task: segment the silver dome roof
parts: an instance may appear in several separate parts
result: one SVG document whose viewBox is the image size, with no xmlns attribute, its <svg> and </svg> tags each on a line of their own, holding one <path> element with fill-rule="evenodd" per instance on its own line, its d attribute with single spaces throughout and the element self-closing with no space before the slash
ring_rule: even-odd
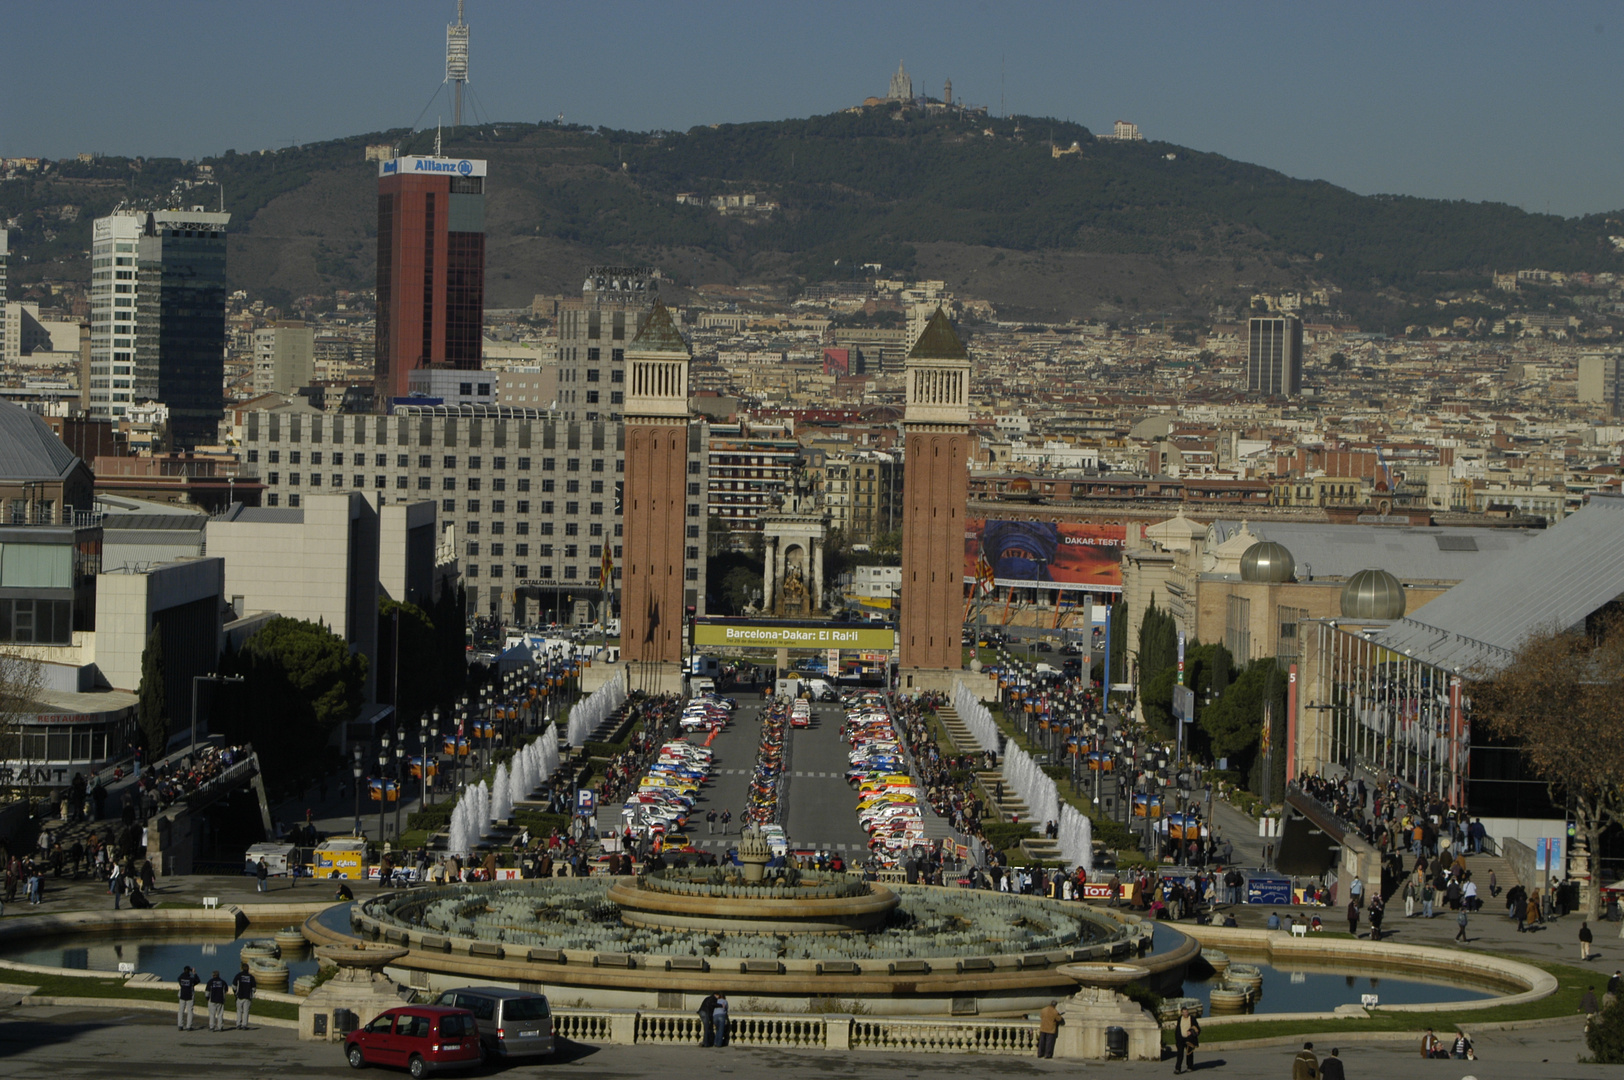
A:
<svg viewBox="0 0 1624 1080">
<path fill-rule="evenodd" d="M 1240 558 L 1240 573 L 1242 581 L 1268 583 L 1283 583 L 1293 580 L 1295 566 L 1293 557 L 1288 549 L 1275 541 L 1260 541 L 1247 548 Z"/>
</svg>

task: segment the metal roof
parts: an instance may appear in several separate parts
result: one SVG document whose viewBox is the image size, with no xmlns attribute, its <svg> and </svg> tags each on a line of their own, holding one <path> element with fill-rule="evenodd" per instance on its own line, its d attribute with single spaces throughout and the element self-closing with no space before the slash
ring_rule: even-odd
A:
<svg viewBox="0 0 1624 1080">
<path fill-rule="evenodd" d="M 0 479 L 19 481 L 26 480 L 51 480 L 64 478 L 80 460 L 57 436 L 42 417 L 27 409 L 9 402 L 0 401 Z"/>
<path fill-rule="evenodd" d="M 673 321 L 669 310 L 662 301 L 656 300 L 648 318 L 631 343 L 631 347 L 643 351 L 681 353 L 688 356 L 689 351 L 687 345 Z"/>
<path fill-rule="evenodd" d="M 967 350 L 940 305 L 927 323 L 908 355 L 908 360 L 967 360 Z"/>
<path fill-rule="evenodd" d="M 1372 641 L 1448 671 L 1502 667 L 1529 634 L 1552 627 L 1565 630 L 1581 625 L 1585 618 L 1624 592 L 1624 496 L 1592 495 L 1586 506 L 1473 574 L 1427 605 L 1372 636 Z"/>
<path fill-rule="evenodd" d="M 215 520 L 227 522 L 294 523 L 304 523 L 304 510 L 300 508 L 274 507 L 248 507 L 236 502 L 227 510 L 221 513 Z"/>
<path fill-rule="evenodd" d="M 209 519 L 201 513 L 167 514 L 141 513 L 109 514 L 103 518 L 103 530 L 134 530 L 144 532 L 166 534 L 176 531 L 190 531 L 201 532 Z"/>
<path fill-rule="evenodd" d="M 1258 538 L 1282 544 L 1292 555 L 1298 580 L 1350 577 L 1362 569 L 1384 569 L 1405 582 L 1442 581 L 1455 583 L 1542 535 L 1542 530 L 1505 528 L 1348 525 L 1247 521 L 1245 526 Z M 1211 525 L 1212 547 L 1240 533 L 1242 522 L 1218 520 Z"/>
</svg>

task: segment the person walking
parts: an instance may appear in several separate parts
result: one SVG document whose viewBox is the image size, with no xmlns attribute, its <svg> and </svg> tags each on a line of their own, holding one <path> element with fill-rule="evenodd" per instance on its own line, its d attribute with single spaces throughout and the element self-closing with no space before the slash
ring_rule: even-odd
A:
<svg viewBox="0 0 1624 1080">
<path fill-rule="evenodd" d="M 217 968 L 204 986 L 207 999 L 209 1030 L 215 1032 L 223 1030 L 224 1003 L 227 984 Z"/>
<path fill-rule="evenodd" d="M 701 1001 L 698 1012 L 701 1021 L 702 1047 L 713 1047 L 715 1043 L 714 1011 L 717 1000 L 717 995 L 709 994 Z"/>
<path fill-rule="evenodd" d="M 248 961 L 243 961 L 239 972 L 234 976 L 231 985 L 236 998 L 236 1029 L 248 1031 L 251 1003 L 257 989 L 257 978 L 252 974 Z"/>
<path fill-rule="evenodd" d="M 1320 1080 L 1345 1080 L 1344 1064 L 1340 1058 L 1338 1048 L 1332 1048 L 1329 1056 L 1320 1063 Z"/>
<path fill-rule="evenodd" d="M 707 833 L 712 834 L 714 833 L 718 815 L 715 809 L 711 808 L 707 812 L 705 816 L 707 827 Z"/>
<path fill-rule="evenodd" d="M 124 890 L 124 876 L 120 866 L 116 863 L 112 869 L 112 873 L 109 879 L 108 888 L 114 899 L 114 910 L 119 910 Z"/>
<path fill-rule="evenodd" d="M 1423 917 L 1429 920 L 1434 917 L 1434 906 L 1436 898 L 1436 888 L 1430 878 L 1422 886 L 1422 899 Z"/>
<path fill-rule="evenodd" d="M 1578 936 L 1582 961 L 1588 961 L 1591 957 L 1591 952 L 1593 941 L 1593 933 L 1587 921 L 1582 921 Z"/>
<path fill-rule="evenodd" d="M 194 990 L 202 981 L 191 966 L 187 965 L 177 980 L 179 989 L 177 1023 L 177 1030 L 189 1031 L 193 1029 L 194 1011 Z"/>
<path fill-rule="evenodd" d="M 1194 1054 L 1198 1044 L 1200 1028 L 1199 1022 L 1189 1009 L 1181 1009 L 1181 1014 L 1175 1029 L 1175 1074 L 1194 1070 Z"/>
<path fill-rule="evenodd" d="M 715 1029 L 715 1046 L 724 1047 L 728 1045 L 729 1032 L 728 1023 L 728 1015 L 729 1007 L 725 993 L 717 993 L 712 1015 Z"/>
<path fill-rule="evenodd" d="M 1057 1001 L 1053 1000 L 1041 1011 L 1037 1049 L 1037 1056 L 1046 1060 L 1053 1057 L 1059 1026 L 1063 1021 L 1057 1008 Z"/>
<path fill-rule="evenodd" d="M 1319 1065 L 1317 1057 L 1314 1053 L 1312 1042 L 1305 1042 L 1302 1049 L 1296 1055 L 1293 1061 L 1292 1080 L 1319 1080 Z"/>
<path fill-rule="evenodd" d="M 1457 915 L 1458 930 L 1454 940 L 1465 943 L 1470 940 L 1466 937 L 1469 917 L 1467 910 L 1463 906 Z"/>
<path fill-rule="evenodd" d="M 268 867 L 263 855 L 258 861 L 255 871 L 257 882 L 257 892 L 264 893 L 268 891 Z"/>
<path fill-rule="evenodd" d="M 722 832 L 725 836 L 728 833 L 729 825 L 732 819 L 731 811 L 725 807 L 721 812 L 720 817 L 720 821 L 722 828 Z"/>
<path fill-rule="evenodd" d="M 1586 1014 L 1587 1019 L 1600 1010 L 1593 986 L 1589 986 L 1581 1001 L 1579 1007 L 1579 1011 Z"/>
<path fill-rule="evenodd" d="M 1406 880 L 1402 893 L 1406 918 L 1412 918 L 1415 913 L 1416 885 L 1413 877 Z"/>
<path fill-rule="evenodd" d="M 1350 900 L 1347 911 L 1347 916 L 1349 927 L 1349 932 L 1351 936 L 1358 937 L 1358 926 L 1360 915 L 1360 909 L 1357 900 Z"/>
</svg>

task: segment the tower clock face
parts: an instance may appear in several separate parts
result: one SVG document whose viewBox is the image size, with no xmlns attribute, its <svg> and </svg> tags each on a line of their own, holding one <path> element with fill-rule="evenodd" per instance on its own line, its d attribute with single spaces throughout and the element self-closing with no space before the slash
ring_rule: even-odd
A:
<svg viewBox="0 0 1624 1080">
<path fill-rule="evenodd" d="M 623 515 L 623 481 L 617 480 L 614 485 L 613 513 L 618 516 Z"/>
</svg>

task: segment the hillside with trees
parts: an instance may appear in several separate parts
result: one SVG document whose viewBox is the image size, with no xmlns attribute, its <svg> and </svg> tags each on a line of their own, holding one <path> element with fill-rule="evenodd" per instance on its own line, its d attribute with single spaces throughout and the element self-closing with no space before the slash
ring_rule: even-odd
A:
<svg viewBox="0 0 1624 1080">
<path fill-rule="evenodd" d="M 1481 281 L 1495 269 L 1619 270 L 1623 261 L 1607 238 L 1624 227 L 1605 215 L 1563 219 L 1497 204 L 1353 194 L 1345 189 L 1165 143 L 1100 141 L 1079 125 L 1032 117 L 1004 118 L 879 107 L 801 119 L 645 133 L 557 125 L 499 124 L 463 129 L 447 139 L 445 154 L 489 159 L 487 302 L 493 307 L 525 303 L 535 293 L 575 289 L 582 264 L 597 260 L 653 261 L 677 282 L 759 282 L 794 290 L 806 283 L 850 277 L 865 263 L 880 263 L 887 273 L 934 277 L 999 304 L 1041 312 L 1068 296 L 1148 311 L 1202 308 L 1224 290 L 1321 283 L 1363 292 L 1413 289 L 1441 278 Z M 365 145 L 389 142 L 405 153 L 430 153 L 434 134 L 392 131 L 269 152 L 227 153 L 201 162 L 112 158 L 55 163 L 48 170 L 0 183 L 0 214 L 21 224 L 12 237 L 14 283 L 82 273 L 92 218 L 125 200 L 218 204 L 232 212 L 231 271 L 234 285 L 269 298 L 372 284 L 376 166 L 364 160 Z M 722 214 L 705 203 L 724 195 L 755 195 L 757 208 Z M 219 185 L 196 183 L 196 165 L 206 165 Z"/>
</svg>

